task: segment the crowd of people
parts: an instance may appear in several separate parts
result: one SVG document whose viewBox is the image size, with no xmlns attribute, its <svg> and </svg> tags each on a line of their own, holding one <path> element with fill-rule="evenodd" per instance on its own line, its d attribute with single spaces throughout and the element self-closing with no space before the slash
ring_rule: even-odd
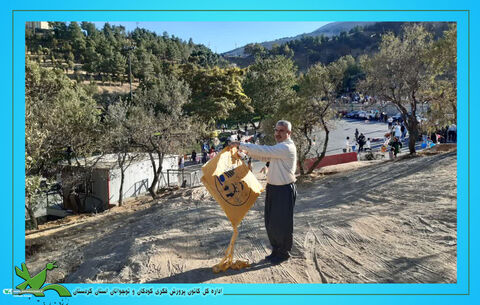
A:
<svg viewBox="0 0 480 305">
<path fill-rule="evenodd" d="M 245 141 L 243 142 L 258 144 L 261 136 L 262 138 L 262 134 L 255 131 L 254 130 L 253 135 L 249 136 L 249 131 L 246 125 L 245 127 L 245 131 L 238 129 L 231 132 L 230 136 L 222 138 L 223 142 L 217 137 L 212 138 L 204 141 L 201 145 L 201 150 L 200 155 L 194 148 L 189 155 L 184 155 L 182 152 L 179 156 L 178 161 L 178 165 L 179 169 L 183 169 L 185 166 L 185 160 L 188 160 L 190 164 L 204 164 L 215 157 L 222 149 L 226 147 L 232 142 Z M 247 157 L 245 161 L 248 161 Z M 221 128 L 224 129 L 224 126 Z"/>
<path fill-rule="evenodd" d="M 222 144 L 218 138 L 208 140 L 202 143 L 201 148 L 201 154 L 197 154 L 196 150 L 192 150 L 190 156 L 186 155 L 180 155 L 178 164 L 180 169 L 185 168 L 185 159 L 189 160 L 192 164 L 204 164 L 217 155 L 223 148 L 228 146 L 232 142 L 242 141 L 258 144 L 261 134 L 254 131 L 252 136 L 248 136 L 249 131 L 246 125 L 244 131 L 240 129 L 232 131 L 230 136 L 222 138 L 223 142 Z M 383 112 L 378 112 L 378 119 L 388 124 L 388 129 L 383 140 L 383 144 L 380 148 L 382 152 L 388 152 L 391 159 L 396 158 L 403 146 L 402 142 L 406 139 L 408 132 L 404 122 L 396 121 L 390 116 Z M 357 152 L 359 153 L 372 151 L 372 139 L 367 137 L 356 128 L 352 138 L 346 136 L 344 152 Z M 447 143 L 456 142 L 457 138 L 457 126 L 453 124 L 423 137 L 424 143 Z M 312 142 L 315 146 L 316 139 L 314 136 Z M 221 127 L 225 131 L 224 126 Z M 249 161 L 247 158 L 245 161 Z"/>
<path fill-rule="evenodd" d="M 382 152 L 388 152 L 390 159 L 395 159 L 403 147 L 402 141 L 403 141 L 407 138 L 408 132 L 406 125 L 401 121 L 394 122 L 393 117 L 389 117 L 385 120 L 388 125 L 387 133 L 384 135 L 383 144 L 380 148 Z M 457 140 L 457 128 L 455 124 L 452 124 L 442 129 L 438 130 L 427 135 L 423 135 L 421 140 L 423 141 L 422 148 L 430 147 L 438 143 L 455 143 Z M 364 135 L 358 131 L 357 127 L 352 140 L 348 135 L 346 138 L 344 152 L 363 152 L 372 151 L 370 138 L 365 139 Z"/>
<path fill-rule="evenodd" d="M 456 143 L 457 141 L 457 128 L 456 124 L 452 124 L 450 125 L 445 127 L 441 129 L 437 130 L 429 135 L 427 135 L 427 140 L 428 140 L 435 144 L 440 143 Z"/>
<path fill-rule="evenodd" d="M 342 150 L 345 152 L 355 152 L 358 145 L 358 152 L 362 152 L 371 151 L 371 138 L 366 138 L 364 134 L 359 132 L 357 127 L 354 134 L 354 141 L 350 141 L 350 137 L 346 136 L 345 148 Z"/>
</svg>

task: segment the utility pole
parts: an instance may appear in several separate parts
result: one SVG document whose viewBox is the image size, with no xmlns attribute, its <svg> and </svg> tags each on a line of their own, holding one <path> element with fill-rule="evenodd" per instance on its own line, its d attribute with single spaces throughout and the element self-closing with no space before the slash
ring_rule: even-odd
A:
<svg viewBox="0 0 480 305">
<path fill-rule="evenodd" d="M 131 75 L 132 77 L 131 68 L 131 52 L 128 52 L 129 66 L 129 78 L 130 94 L 130 101 L 131 103 L 133 99 L 132 98 L 132 84 Z"/>
<path fill-rule="evenodd" d="M 128 53 L 129 71 L 129 77 L 130 95 L 130 104 L 133 100 L 132 91 L 132 80 L 131 63 L 131 51 L 135 49 L 135 46 L 131 46 L 127 47 L 124 47 L 124 51 L 125 49 Z"/>
</svg>

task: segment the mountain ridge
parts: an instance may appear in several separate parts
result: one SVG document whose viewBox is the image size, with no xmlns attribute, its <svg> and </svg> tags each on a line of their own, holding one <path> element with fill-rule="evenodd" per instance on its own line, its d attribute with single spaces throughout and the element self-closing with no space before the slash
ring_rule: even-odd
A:
<svg viewBox="0 0 480 305">
<path fill-rule="evenodd" d="M 344 31 L 347 32 L 353 28 L 357 26 L 362 26 L 362 27 L 374 24 L 377 22 L 331 22 L 319 28 L 312 32 L 308 33 L 304 33 L 291 37 L 285 37 L 270 41 L 258 43 L 268 49 L 271 49 L 274 44 L 281 45 L 289 41 L 298 40 L 304 37 L 314 37 L 323 35 L 329 37 L 337 35 Z M 245 46 L 243 46 L 220 54 L 225 57 L 245 57 L 244 50 Z"/>
</svg>

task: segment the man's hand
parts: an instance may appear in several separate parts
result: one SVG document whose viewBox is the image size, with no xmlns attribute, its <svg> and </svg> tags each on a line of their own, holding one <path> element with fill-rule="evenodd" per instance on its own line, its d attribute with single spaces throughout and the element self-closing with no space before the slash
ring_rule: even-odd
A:
<svg viewBox="0 0 480 305">
<path fill-rule="evenodd" d="M 242 150 L 242 149 L 239 148 L 239 146 L 241 143 L 237 141 L 232 141 L 231 143 L 230 141 L 229 148 L 232 149 L 234 147 L 238 148 L 237 149 L 237 153 L 242 159 L 245 155 Z"/>
</svg>

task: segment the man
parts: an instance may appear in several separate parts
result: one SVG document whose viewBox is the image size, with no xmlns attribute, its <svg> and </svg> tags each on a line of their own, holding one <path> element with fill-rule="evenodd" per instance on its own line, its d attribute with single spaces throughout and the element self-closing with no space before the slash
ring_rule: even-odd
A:
<svg viewBox="0 0 480 305">
<path fill-rule="evenodd" d="M 193 150 L 191 154 L 191 161 L 195 164 L 197 163 L 196 158 L 197 154 L 195 150 Z"/>
<path fill-rule="evenodd" d="M 453 124 L 449 126 L 448 131 L 448 141 L 450 141 L 455 143 L 456 141 L 457 128 L 455 124 Z"/>
<path fill-rule="evenodd" d="M 394 133 L 395 137 L 398 137 L 396 138 L 400 139 L 402 134 L 401 131 L 400 123 L 397 122 L 394 129 Z"/>
<path fill-rule="evenodd" d="M 393 118 L 392 117 L 388 117 L 387 121 L 388 123 L 388 129 L 390 130 L 392 127 L 393 122 Z"/>
<path fill-rule="evenodd" d="M 275 135 L 276 145 L 271 146 L 232 142 L 231 145 L 237 147 L 251 157 L 263 161 L 269 161 L 269 169 L 267 175 L 267 180 L 265 206 L 265 213 L 264 217 L 267 234 L 272 247 L 272 253 L 265 258 L 273 264 L 279 264 L 285 261 L 290 257 L 289 251 L 291 251 L 293 239 L 293 210 L 296 198 L 295 173 L 296 169 L 297 157 L 296 148 L 294 143 L 291 139 L 291 123 L 285 120 L 281 120 L 277 122 L 275 129 Z"/>
<path fill-rule="evenodd" d="M 362 132 L 358 138 L 358 141 L 357 141 L 359 145 L 359 152 L 362 152 L 363 150 L 363 145 L 364 147 L 366 140 L 365 142 L 365 137 Z"/>
</svg>

